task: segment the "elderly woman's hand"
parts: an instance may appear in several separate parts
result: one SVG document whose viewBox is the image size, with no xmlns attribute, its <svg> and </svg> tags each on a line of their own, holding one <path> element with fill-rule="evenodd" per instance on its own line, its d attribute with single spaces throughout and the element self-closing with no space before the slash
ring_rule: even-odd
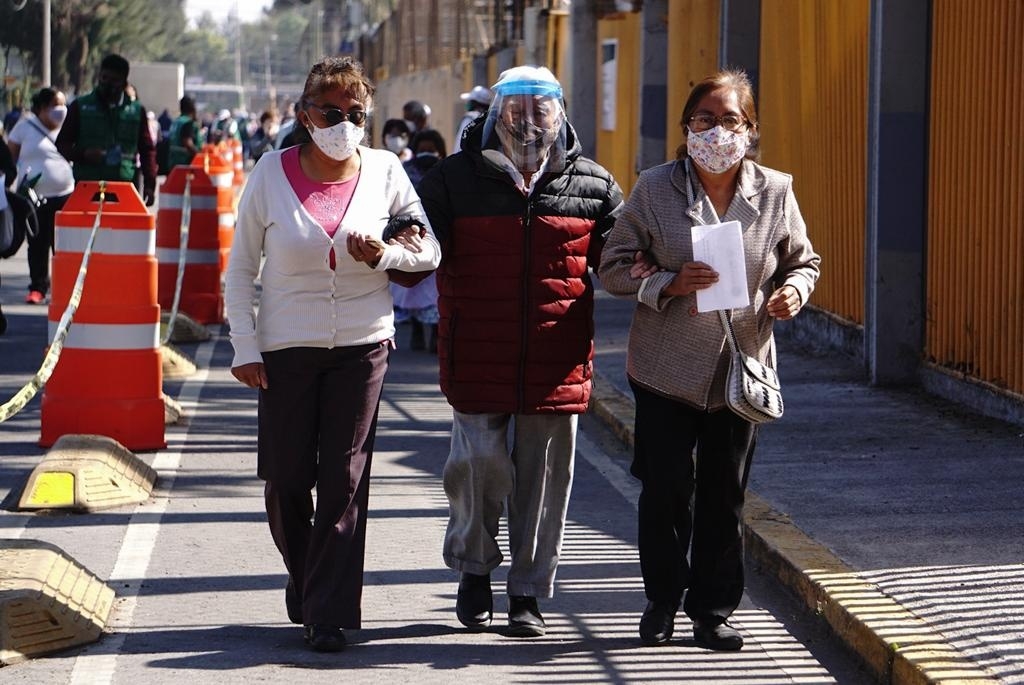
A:
<svg viewBox="0 0 1024 685">
<path fill-rule="evenodd" d="M 665 294 L 673 296 L 684 296 L 709 287 L 718 281 L 718 273 L 710 266 L 702 262 L 686 262 L 673 280 L 664 290 Z"/>
<path fill-rule="evenodd" d="M 349 253 L 356 261 L 367 263 L 372 269 L 378 264 L 386 249 L 384 244 L 369 235 L 360 235 L 352 233 L 347 236 L 347 249 Z"/>
<path fill-rule="evenodd" d="M 634 279 L 644 279 L 656 273 L 659 269 L 658 264 L 648 255 L 642 251 L 637 251 L 634 255 L 634 262 L 630 269 L 630 277 Z"/>
<path fill-rule="evenodd" d="M 785 285 L 774 291 L 767 301 L 767 311 L 769 315 L 779 320 L 787 320 L 792 318 L 798 313 L 802 306 L 801 299 L 799 293 L 795 287 L 791 285 Z"/>
<path fill-rule="evenodd" d="M 261 362 L 254 362 L 231 368 L 232 375 L 243 384 L 251 388 L 258 388 L 267 389 L 268 385 L 264 364 Z"/>
<path fill-rule="evenodd" d="M 388 244 L 399 245 L 412 252 L 419 253 L 423 251 L 423 243 L 422 239 L 427 230 L 417 225 L 409 225 L 398 231 L 388 242 Z"/>
</svg>

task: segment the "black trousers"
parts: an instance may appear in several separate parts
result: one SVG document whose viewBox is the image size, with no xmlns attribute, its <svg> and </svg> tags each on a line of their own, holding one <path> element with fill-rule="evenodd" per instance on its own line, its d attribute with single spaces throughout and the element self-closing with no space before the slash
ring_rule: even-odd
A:
<svg viewBox="0 0 1024 685">
<path fill-rule="evenodd" d="M 302 604 L 303 622 L 359 629 L 370 469 L 382 386 L 388 363 L 389 345 L 380 343 L 331 349 L 295 348 L 263 353 L 269 388 L 259 392 L 258 475 L 265 480 L 265 501 L 271 533 Z M 316 488 L 315 511 L 311 489 Z"/>
<path fill-rule="evenodd" d="M 45 295 L 50 289 L 50 258 L 54 243 L 55 219 L 56 213 L 62 209 L 71 194 L 62 196 L 48 197 L 46 203 L 36 209 L 39 230 L 37 236 L 28 238 L 28 260 L 30 276 L 29 290 L 39 291 Z"/>
<path fill-rule="evenodd" d="M 643 482 L 639 502 L 639 551 L 646 596 L 650 601 L 679 602 L 686 590 L 683 608 L 689 618 L 717 624 L 727 619 L 741 602 L 744 586 L 742 517 L 745 491 L 756 438 L 756 427 L 727 409 L 708 413 L 646 390 L 630 382 L 636 399 L 635 446 L 632 473 Z"/>
</svg>

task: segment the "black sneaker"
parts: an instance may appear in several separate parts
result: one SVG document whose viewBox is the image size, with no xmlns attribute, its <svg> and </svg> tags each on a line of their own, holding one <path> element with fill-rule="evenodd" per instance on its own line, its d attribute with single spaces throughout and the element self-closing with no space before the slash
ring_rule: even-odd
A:
<svg viewBox="0 0 1024 685">
<path fill-rule="evenodd" d="M 338 652 L 345 649 L 347 642 L 342 629 L 336 626 L 317 624 L 305 626 L 305 640 L 308 645 L 313 651 L 324 652 Z"/>
<path fill-rule="evenodd" d="M 482 630 L 490 626 L 492 621 L 493 603 L 489 574 L 481 575 L 462 573 L 457 595 L 456 613 L 459 621 L 465 626 L 473 630 Z"/>
<path fill-rule="evenodd" d="M 536 598 L 525 596 L 508 596 L 508 635 L 515 637 L 532 637 L 543 636 L 546 632 L 546 624 L 539 610 Z"/>
<path fill-rule="evenodd" d="M 640 621 L 639 632 L 642 643 L 646 645 L 658 645 L 667 643 L 672 637 L 674 630 L 674 619 L 679 607 L 679 602 L 661 602 L 649 601 Z"/>
<path fill-rule="evenodd" d="M 717 651 L 737 651 L 741 649 L 744 643 L 739 633 L 725 622 L 715 624 L 709 622 L 695 621 L 693 631 L 695 640 L 698 646 Z"/>
</svg>

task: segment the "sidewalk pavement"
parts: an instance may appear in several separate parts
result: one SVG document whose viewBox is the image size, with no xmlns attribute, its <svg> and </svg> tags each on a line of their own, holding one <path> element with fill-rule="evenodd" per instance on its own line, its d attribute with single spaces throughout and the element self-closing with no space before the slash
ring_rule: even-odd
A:
<svg viewBox="0 0 1024 685">
<path fill-rule="evenodd" d="M 189 421 L 167 429 L 168 450 L 142 455 L 162 476 L 149 503 L 89 515 L 35 514 L 0 509 L 0 538 L 38 538 L 56 544 L 118 591 L 109 634 L 92 646 L 0 669 L 0 681 L 29 683 L 172 682 L 216 676 L 218 682 L 335 682 L 340 668 L 358 682 L 479 680 L 644 682 L 830 682 L 803 647 L 817 642 L 788 635 L 783 614 L 767 611 L 752 588 L 734 618 L 749 641 L 740 657 L 703 653 L 684 638 L 671 649 L 638 648 L 635 630 L 641 589 L 634 547 L 636 483 L 626 475 L 623 463 L 582 437 L 558 596 L 542 605 L 553 628 L 546 639 L 512 644 L 497 631 L 469 636 L 452 618 L 455 579 L 437 557 L 447 509 L 438 476 L 446 453 L 450 411 L 436 387 L 436 361 L 399 350 L 385 392 L 375 465 L 362 632 L 343 661 L 309 654 L 283 616 L 283 573 L 265 527 L 260 484 L 254 477 L 254 399 L 229 376 L 230 347 L 223 337 L 194 348 L 201 374 L 164 390 L 183 402 Z M 780 363 L 787 405 L 786 417 L 762 429 L 752 471 L 748 524 L 749 559 L 790 587 L 874 668 L 883 682 L 1024 682 L 1024 541 L 1019 486 L 1024 469 L 1021 429 L 976 417 L 918 393 L 865 387 L 861 371 L 841 358 L 804 353 L 782 344 Z M 597 394 L 593 409 L 628 439 L 633 411 L 623 369 L 632 303 L 600 293 L 597 310 Z M 20 304 L 28 279 L 22 260 L 5 262 L 3 294 L 13 326 L 0 341 L 0 390 L 6 398 L 36 370 L 46 333 L 46 308 Z M 39 457 L 39 398 L 0 429 L 0 499 L 9 500 Z"/>
<path fill-rule="evenodd" d="M 636 481 L 627 474 L 628 450 L 590 415 L 580 421 L 574 483 L 555 597 L 539 602 L 550 629 L 545 637 L 526 640 L 504 636 L 506 562 L 494 573 L 495 623 L 487 632 L 469 633 L 454 616 L 457 574 L 444 567 L 440 554 L 448 509 L 440 478 L 449 447 L 451 410 L 437 388 L 437 357 L 405 348 L 409 328 L 402 326 L 381 403 L 371 480 L 361 630 L 350 631 L 350 648 L 341 654 L 314 654 L 303 645 L 300 628 L 287 622 L 284 603 L 285 572 L 267 530 L 262 483 L 255 476 L 256 417 L 254 392 L 236 382 L 229 373 L 232 352 L 223 327 L 210 325 L 212 340 L 180 347 L 200 368 L 193 377 L 164 383 L 164 391 L 183 407 L 185 420 L 166 429 L 167 449 L 137 454 L 160 474 L 148 501 L 87 514 L 62 511 L 24 512 L 13 507 L 27 476 L 45 451 L 39 447 L 40 398 L 0 427 L 0 537 L 54 543 L 117 593 L 105 633 L 99 641 L 0 668 L 2 684 L 81 685 L 211 683 L 438 683 L 668 683 L 774 685 L 785 683 L 863 685 L 871 679 L 821 628 L 822 621 L 808 619 L 764 574 L 753 573 L 733 622 L 747 641 L 742 653 L 714 653 L 693 643 L 688 620 L 680 617 L 671 646 L 647 647 L 640 644 L 636 628 L 644 602 L 636 545 Z M 5 262 L 1 297 L 13 325 L 0 340 L 0 397 L 9 398 L 36 370 L 46 338 L 46 308 L 21 303 L 28 282 L 23 260 Z"/>
<path fill-rule="evenodd" d="M 862 369 L 836 354 L 816 354 L 788 342 L 783 324 L 777 326 L 780 372 L 786 405 L 785 417 L 760 429 L 752 468 L 746 518 L 748 559 L 778 577 L 811 609 L 823 615 L 834 630 L 885 683 L 968 682 L 1024 683 L 1024 499 L 1020 495 L 1024 474 L 1024 429 L 969 414 L 966 410 L 915 391 L 868 387 Z M 628 444 L 632 441 L 633 403 L 625 372 L 629 322 L 634 303 L 597 291 L 596 397 L 592 407 Z"/>
</svg>

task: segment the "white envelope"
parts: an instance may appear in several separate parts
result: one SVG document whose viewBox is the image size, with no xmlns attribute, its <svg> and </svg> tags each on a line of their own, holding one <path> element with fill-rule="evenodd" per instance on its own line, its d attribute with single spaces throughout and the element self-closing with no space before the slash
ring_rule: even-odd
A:
<svg viewBox="0 0 1024 685">
<path fill-rule="evenodd" d="M 750 305 L 747 283 L 741 225 L 737 220 L 724 223 L 692 226 L 692 235 L 694 260 L 706 263 L 719 273 L 719 281 L 708 288 L 696 291 L 697 306 L 698 312 L 707 312 L 725 309 L 743 308 Z"/>
</svg>

